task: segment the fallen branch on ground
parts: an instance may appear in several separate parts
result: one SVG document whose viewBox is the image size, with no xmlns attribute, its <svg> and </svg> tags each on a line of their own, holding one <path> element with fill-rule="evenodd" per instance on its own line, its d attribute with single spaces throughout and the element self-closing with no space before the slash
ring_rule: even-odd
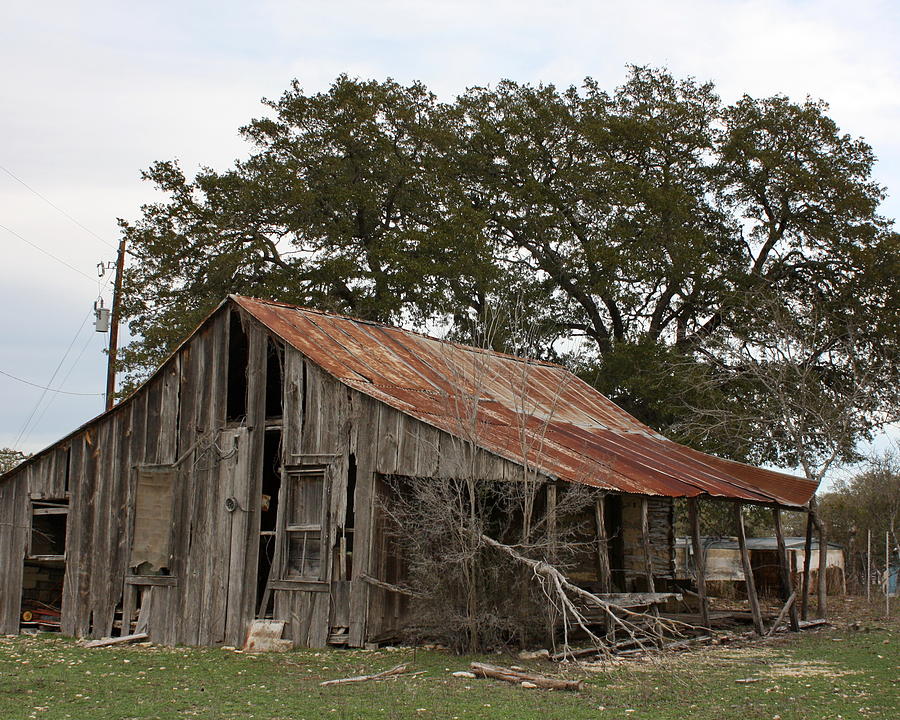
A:
<svg viewBox="0 0 900 720">
<path fill-rule="evenodd" d="M 784 620 L 791 607 L 794 603 L 796 598 L 796 591 L 791 594 L 789 598 L 785 603 L 776 620 L 768 632 L 766 636 L 769 637 L 773 635 Z"/>
<path fill-rule="evenodd" d="M 376 674 L 355 676 L 351 677 L 331 680 L 321 682 L 319 686 L 328 686 L 344 684 L 364 682 L 372 680 L 376 680 L 399 675 L 405 674 L 408 668 L 408 664 L 400 664 L 388 670 Z"/>
<path fill-rule="evenodd" d="M 88 642 L 83 645 L 87 648 L 95 648 L 136 642 L 148 639 L 149 635 L 146 633 L 136 633 L 136 634 L 105 638 Z"/>
<path fill-rule="evenodd" d="M 507 668 L 479 662 L 472 662 L 469 667 L 478 676 L 502 680 L 513 684 L 530 683 L 539 688 L 548 689 L 580 691 L 583 685 L 582 681 L 567 680 L 522 672 Z"/>
</svg>

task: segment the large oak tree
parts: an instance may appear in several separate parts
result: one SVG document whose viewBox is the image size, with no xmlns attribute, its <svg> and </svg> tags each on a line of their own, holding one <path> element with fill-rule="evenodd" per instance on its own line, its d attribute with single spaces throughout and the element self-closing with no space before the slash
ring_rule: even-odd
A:
<svg viewBox="0 0 900 720">
<path fill-rule="evenodd" d="M 714 383 L 722 343 L 775 343 L 773 318 L 789 315 L 795 328 L 827 315 L 831 339 L 810 326 L 808 335 L 823 341 L 802 362 L 840 365 L 848 327 L 853 333 L 852 354 L 863 357 L 884 382 L 897 382 L 899 242 L 890 222 L 878 214 L 884 191 L 871 179 L 874 156 L 869 145 L 840 131 L 821 102 L 744 96 L 730 106 L 722 103 L 711 84 L 676 78 L 664 70 L 634 67 L 621 87 L 608 93 L 591 80 L 565 90 L 504 81 L 493 87 L 471 89 L 450 103 L 439 102 L 424 86 L 338 78 L 326 92 L 307 95 L 296 82 L 278 101 L 266 101 L 268 114 L 241 129 L 253 151 L 226 171 L 205 168 L 190 180 L 175 162 L 157 162 L 144 175 L 166 194 L 166 201 L 145 207 L 138 221 L 122 224 L 133 256 L 127 272 L 125 315 L 137 337 L 123 357 L 131 381 L 144 375 L 229 291 L 265 296 L 418 327 L 433 320 L 463 338 L 490 322 L 495 345 L 513 341 L 514 324 L 497 333 L 505 316 L 529 317 L 531 351 L 569 363 L 612 398 L 658 429 L 677 427 L 698 407 L 759 406 L 766 389 L 730 372 Z M 781 434 L 737 444 L 727 429 L 695 441 L 738 458 L 787 459 Z M 849 444 L 869 429 L 863 413 Z M 821 372 L 821 383 L 839 383 L 840 373 Z M 571 355 L 576 336 L 587 352 Z M 765 304 L 745 302 L 763 293 Z"/>
</svg>

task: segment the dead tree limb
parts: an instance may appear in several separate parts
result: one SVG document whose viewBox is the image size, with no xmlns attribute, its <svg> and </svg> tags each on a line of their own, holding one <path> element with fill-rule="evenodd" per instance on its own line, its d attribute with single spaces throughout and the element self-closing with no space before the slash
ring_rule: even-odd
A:
<svg viewBox="0 0 900 720">
<path fill-rule="evenodd" d="M 470 669 L 478 676 L 497 679 L 516 684 L 527 682 L 539 688 L 562 690 L 580 691 L 583 686 L 583 681 L 568 680 L 527 673 L 485 663 L 471 662 Z"/>
<path fill-rule="evenodd" d="M 412 597 L 422 597 L 422 595 L 411 589 L 406 587 L 385 582 L 377 579 L 365 573 L 359 573 L 359 579 L 366 583 L 387 591 Z"/>
<path fill-rule="evenodd" d="M 786 601 L 775 622 L 769 630 L 767 636 L 773 635 L 784 620 L 786 615 L 792 610 L 796 599 L 796 591 L 793 591 L 787 601 Z M 794 631 L 799 631 L 800 627 L 798 620 L 797 629 Z"/>
<path fill-rule="evenodd" d="M 351 677 L 331 680 L 321 682 L 320 687 L 363 682 L 374 680 L 382 679 L 403 674 L 407 672 L 408 668 L 408 664 L 400 664 L 388 670 L 375 674 L 355 676 Z"/>
<path fill-rule="evenodd" d="M 600 609 L 611 625 L 622 630 L 633 643 L 642 649 L 652 648 L 667 634 L 683 637 L 682 630 L 697 630 L 695 626 L 672 619 L 659 617 L 649 613 L 637 612 L 617 603 L 611 602 L 572 583 L 556 568 L 546 562 L 526 557 L 514 548 L 481 534 L 481 542 L 501 552 L 530 568 L 534 576 L 540 583 L 548 599 L 559 609 L 563 622 L 564 643 L 562 655 L 566 656 L 568 649 L 568 630 L 570 626 L 581 629 L 602 654 L 611 655 L 606 643 L 587 627 L 588 621 L 573 601 L 573 597 L 588 606 Z"/>
</svg>

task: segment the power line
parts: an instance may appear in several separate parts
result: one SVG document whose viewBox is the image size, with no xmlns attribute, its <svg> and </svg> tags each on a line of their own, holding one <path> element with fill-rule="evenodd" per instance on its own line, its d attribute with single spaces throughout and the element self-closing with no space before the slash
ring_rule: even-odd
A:
<svg viewBox="0 0 900 720">
<path fill-rule="evenodd" d="M 27 437 L 26 433 L 37 411 L 53 384 L 56 377 L 90 316 L 94 310 L 89 310 L 82 321 L 67 349 L 64 354 L 48 382 L 18 435 L 15 445 L 18 446 L 23 437 Z M 110 278 L 107 278 L 106 282 L 99 288 L 98 295 L 102 295 L 103 291 L 109 283 Z M 51 399 L 56 398 L 55 394 Z M 42 413 L 39 419 L 43 417 Z"/>
<path fill-rule="evenodd" d="M 60 386 L 65 386 L 68 380 L 81 358 L 93 339 L 93 334 L 89 334 L 87 339 L 75 359 L 70 366 L 66 374 L 61 381 Z M 39 427 L 44 417 L 58 395 L 53 395 L 47 402 L 30 429 L 23 439 L 23 442 L 26 442 L 35 428 Z M 97 393 L 91 395 L 105 395 L 105 393 Z"/>
<path fill-rule="evenodd" d="M 17 437 L 14 447 L 18 447 L 27 429 L 39 407 L 53 383 L 66 358 L 67 358 L 86 323 L 93 311 L 91 309 L 85 316 L 81 324 L 72 339 L 67 349 L 53 373 L 46 387 L 42 392 L 37 402 L 31 412 Z"/>
<path fill-rule="evenodd" d="M 0 370 L 0 374 L 27 385 L 54 393 L 75 396 L 97 396 L 105 394 L 103 393 L 90 393 L 74 392 L 43 386 L 18 377 L 10 373 Z"/>
<path fill-rule="evenodd" d="M 101 242 L 114 249 L 114 245 L 83 224 L 63 209 L 14 174 L 7 168 L 0 165 L 0 169 L 31 192 L 62 214 L 72 222 Z"/>
<path fill-rule="evenodd" d="M 24 237 L 15 231 L 0 223 L 0 227 L 34 248 L 63 265 L 94 282 L 95 278 L 82 271 L 69 263 L 37 245 Z"/>
</svg>

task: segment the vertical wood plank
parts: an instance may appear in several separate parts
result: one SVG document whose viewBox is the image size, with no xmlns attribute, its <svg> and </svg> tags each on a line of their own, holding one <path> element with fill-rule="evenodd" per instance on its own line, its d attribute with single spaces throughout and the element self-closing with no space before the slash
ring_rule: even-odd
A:
<svg viewBox="0 0 900 720">
<path fill-rule="evenodd" d="M 647 587 L 647 591 L 651 593 L 655 593 L 655 586 L 653 574 L 649 521 L 648 508 L 648 501 L 646 497 L 642 497 L 640 501 L 640 517 L 641 529 L 640 533 L 645 576 Z"/>
<path fill-rule="evenodd" d="M 231 525 L 230 546 L 228 555 L 229 563 L 227 575 L 227 594 L 225 614 L 225 631 L 224 642 L 237 647 L 243 643 L 247 619 L 243 603 L 244 586 L 247 581 L 247 566 L 250 559 L 247 552 L 250 528 L 250 509 L 253 503 L 250 493 L 249 470 L 249 432 L 243 428 L 238 438 L 238 452 L 235 463 L 228 475 L 227 495 L 235 498 L 238 508 L 231 516 Z"/>
<path fill-rule="evenodd" d="M 245 559 L 240 602 L 236 607 L 229 607 L 228 612 L 231 616 L 231 628 L 233 644 L 243 644 L 250 622 L 256 615 L 256 603 L 260 523 L 265 434 L 265 396 L 267 345 L 267 336 L 260 326 L 253 321 L 247 325 L 249 347 L 248 362 L 248 425 L 245 485 L 248 508 L 243 542 Z M 284 404 L 283 413 L 287 422 L 288 406 Z M 285 363 L 291 354 L 285 351 Z M 290 361 L 296 364 L 297 354 Z M 285 367 L 284 376 L 289 371 Z"/>
<path fill-rule="evenodd" d="M 812 512 L 808 510 L 807 512 L 806 533 L 805 537 L 801 595 L 801 619 L 805 621 L 808 619 L 809 596 L 811 564 L 811 549 L 814 525 Z M 869 591 L 869 577 L 867 572 L 866 580 L 867 584 L 867 596 Z"/>
<path fill-rule="evenodd" d="M 79 613 L 79 594 L 81 555 L 81 536 L 84 531 L 83 500 L 84 489 L 83 476 L 83 455 L 84 449 L 83 436 L 80 434 L 71 439 L 69 461 L 70 507 L 67 527 L 66 546 L 66 570 L 64 579 L 61 612 L 61 632 L 66 635 L 77 637 L 77 620 Z"/>
<path fill-rule="evenodd" d="M 376 478 L 376 462 L 374 445 L 370 438 L 380 436 L 378 404 L 356 393 L 351 399 L 357 440 L 354 448 L 357 466 L 357 480 L 355 498 L 355 529 L 350 598 L 350 614 L 349 645 L 360 648 L 365 642 L 370 592 L 369 585 L 358 578 L 363 574 L 370 574 L 373 559 L 372 554 L 373 531 L 375 522 L 376 502 L 375 484 Z"/>
<path fill-rule="evenodd" d="M 600 584 L 601 593 L 610 593 L 612 583 L 608 544 L 608 538 L 605 520 L 605 495 L 601 495 L 594 506 L 598 564 L 598 577 Z"/>
</svg>

